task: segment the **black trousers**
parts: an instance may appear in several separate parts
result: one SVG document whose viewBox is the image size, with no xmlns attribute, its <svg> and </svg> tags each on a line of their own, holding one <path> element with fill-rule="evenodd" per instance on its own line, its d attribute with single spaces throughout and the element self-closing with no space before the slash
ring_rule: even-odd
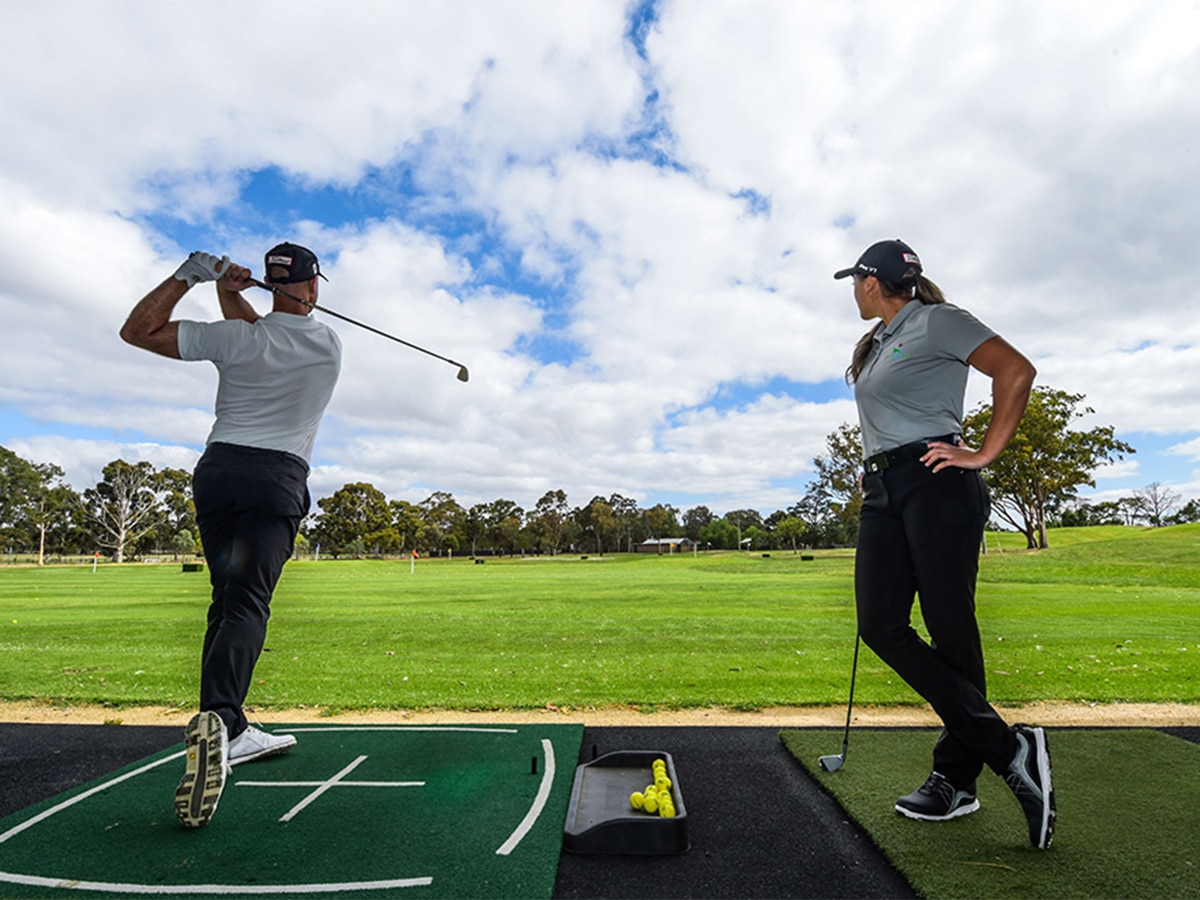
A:
<svg viewBox="0 0 1200 900">
<path fill-rule="evenodd" d="M 271 598 L 283 567 L 292 554 L 297 531 L 310 506 L 307 484 L 308 467 L 304 460 L 291 454 L 215 442 L 208 447 L 194 470 L 193 492 L 202 544 L 209 569 L 212 591 L 201 663 L 200 709 L 214 711 L 222 718 L 232 739 L 246 729 L 247 721 L 242 708 L 265 640 Z"/>
<path fill-rule="evenodd" d="M 1002 774 L 1016 752 L 1016 742 L 1004 721 L 988 702 L 983 654 L 975 612 L 975 590 L 982 533 L 990 512 L 990 500 L 982 478 L 977 472 L 951 467 L 935 474 L 917 459 L 910 458 L 883 470 L 866 474 L 856 557 L 855 584 L 859 632 L 864 642 L 933 707 L 945 726 L 933 750 L 933 768 L 958 788 L 971 785 L 985 765 Z M 919 596 L 921 613 L 931 640 L 927 644 L 911 624 L 914 595 Z"/>
</svg>

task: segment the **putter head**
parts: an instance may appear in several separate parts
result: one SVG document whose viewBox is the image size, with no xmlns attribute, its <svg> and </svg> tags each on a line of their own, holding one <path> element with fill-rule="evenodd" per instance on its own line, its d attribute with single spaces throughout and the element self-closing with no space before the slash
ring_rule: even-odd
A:
<svg viewBox="0 0 1200 900">
<path fill-rule="evenodd" d="M 844 765 L 844 756 L 840 754 L 837 755 L 823 756 L 819 758 L 818 762 L 821 769 L 827 772 L 833 772 L 838 770 Z"/>
</svg>

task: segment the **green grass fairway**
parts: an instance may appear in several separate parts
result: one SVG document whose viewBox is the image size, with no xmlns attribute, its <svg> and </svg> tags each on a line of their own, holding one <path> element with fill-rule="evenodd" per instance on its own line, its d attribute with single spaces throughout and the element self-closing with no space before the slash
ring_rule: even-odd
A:
<svg viewBox="0 0 1200 900">
<path fill-rule="evenodd" d="M 583 730 L 579 725 L 434 727 L 436 726 L 274 726 L 271 731 L 296 733 L 300 743 L 286 756 L 238 766 L 229 778 L 214 818 L 204 829 L 185 830 L 175 819 L 172 796 L 183 769 L 180 746 L 0 821 L 0 896 L 38 898 L 146 894 L 189 896 L 208 894 L 382 898 L 550 897 L 553 891 L 565 819 Z"/>
<path fill-rule="evenodd" d="M 920 785 L 927 776 L 936 730 L 853 730 L 845 767 L 834 773 L 821 772 L 818 757 L 841 751 L 841 730 L 783 731 L 784 743 L 810 774 L 838 800 L 922 896 L 930 898 L 1092 898 L 1097 897 L 1200 898 L 1200 829 L 1195 822 L 1200 805 L 1200 746 L 1155 731 L 1134 729 L 1052 729 L 1049 734 L 1059 824 L 1050 850 L 1040 851 L 1029 846 L 1024 815 L 1003 782 L 986 770 L 978 782 L 980 811 L 942 824 L 913 821 L 893 812 L 894 799 Z"/>
<path fill-rule="evenodd" d="M 274 615 L 249 701 L 255 707 L 487 709 L 632 705 L 645 709 L 720 706 L 739 709 L 845 703 L 853 643 L 852 551 L 819 552 L 815 561 L 778 552 L 659 557 L 643 555 L 471 560 L 420 560 L 412 574 L 408 562 L 293 562 L 285 571 L 273 604 Z M 1009 705 L 1040 700 L 1200 702 L 1200 524 L 1163 529 L 1093 528 L 1054 531 L 1050 551 L 1013 553 L 1017 535 L 990 536 L 993 552 L 982 558 L 978 603 L 993 701 Z M 182 573 L 178 564 L 0 570 L 0 699 L 74 703 L 194 705 L 208 585 L 205 573 Z M 857 700 L 864 704 L 917 704 L 917 697 L 868 651 L 860 662 Z"/>
</svg>

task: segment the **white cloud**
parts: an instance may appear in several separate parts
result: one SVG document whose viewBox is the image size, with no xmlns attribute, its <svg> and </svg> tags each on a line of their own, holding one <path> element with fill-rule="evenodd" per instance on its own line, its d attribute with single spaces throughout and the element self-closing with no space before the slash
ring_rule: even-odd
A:
<svg viewBox="0 0 1200 900">
<path fill-rule="evenodd" d="M 206 433 L 215 380 L 211 366 L 156 359 L 120 344 L 116 331 L 131 305 L 179 262 L 182 238 L 251 262 L 283 232 L 316 248 L 331 279 L 320 299 L 332 308 L 469 366 L 470 383 L 456 382 L 453 367 L 335 321 L 346 347 L 344 373 L 318 440 L 314 494 L 360 479 L 410 500 L 440 488 L 472 502 L 506 496 L 528 506 L 551 487 L 584 504 L 593 493 L 717 497 L 730 505 L 788 506 L 829 432 L 855 415 L 848 401 L 813 402 L 777 395 L 778 379 L 804 386 L 836 382 L 862 330 L 847 287 L 829 277 L 878 237 L 903 236 L 918 248 L 934 281 L 1035 359 L 1042 384 L 1085 394 L 1098 423 L 1195 442 L 1200 406 L 1194 398 L 1200 328 L 1185 302 L 1200 162 L 1193 149 L 1200 120 L 1200 11 L 1195 6 L 930 0 L 896 5 L 785 0 L 665 2 L 640 59 L 625 38 L 628 9 L 612 2 L 283 3 L 224 0 L 193 8 L 134 0 L 100 3 L 6 4 L 0 19 L 14 39 L 0 60 L 0 128 L 16 138 L 0 144 L 0 311 L 7 325 L 0 362 L 0 407 L 45 426 L 45 437 L 4 441 L 83 470 L 133 444 L 53 437 L 80 427 L 132 436 L 167 459 L 195 455 Z M 345 205 L 323 222 L 317 205 L 261 207 L 242 196 L 253 172 L 278 171 L 296 190 L 337 188 Z M 210 287 L 190 292 L 178 315 L 201 319 L 217 315 Z M 1150 455 L 1105 471 L 1104 477 L 1155 477 Z M 972 378 L 967 408 L 988 397 L 986 379 Z M 546 344 L 570 348 L 547 360 Z"/>
</svg>

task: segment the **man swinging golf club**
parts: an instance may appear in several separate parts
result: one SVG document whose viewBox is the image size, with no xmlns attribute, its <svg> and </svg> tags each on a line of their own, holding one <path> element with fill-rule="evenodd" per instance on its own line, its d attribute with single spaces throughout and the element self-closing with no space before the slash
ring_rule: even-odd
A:
<svg viewBox="0 0 1200 900">
<path fill-rule="evenodd" d="M 215 421 L 193 479 L 197 521 L 213 588 L 201 661 L 200 711 L 185 727 L 186 770 L 175 793 L 176 815 L 187 828 L 206 825 L 216 810 L 229 767 L 285 752 L 297 743 L 293 735 L 271 735 L 249 725 L 242 707 L 265 639 L 271 596 L 311 502 L 307 487 L 308 464 L 321 417 L 331 397 L 340 369 L 341 343 L 334 331 L 310 316 L 318 292 L 319 264 L 311 250 L 284 242 L 265 254 L 266 282 L 286 286 L 291 296 L 274 293 L 272 312 L 259 317 L 240 292 L 255 283 L 248 269 L 207 253 L 193 252 L 179 269 L 138 302 L 119 333 L 126 342 L 172 359 L 211 361 L 218 369 Z M 215 323 L 171 319 L 174 308 L 192 286 L 213 280 L 224 319 Z"/>
</svg>

